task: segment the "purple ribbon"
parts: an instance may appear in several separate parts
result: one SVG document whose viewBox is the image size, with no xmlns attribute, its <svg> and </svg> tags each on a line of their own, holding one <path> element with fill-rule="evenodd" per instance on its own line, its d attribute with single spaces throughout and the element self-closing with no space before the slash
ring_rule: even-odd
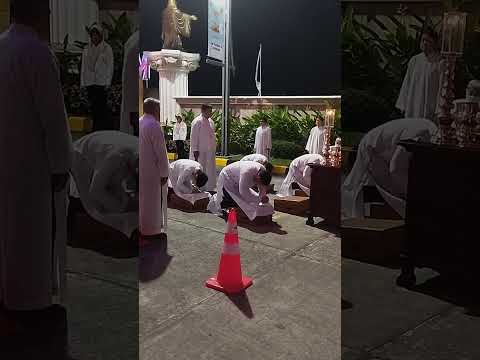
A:
<svg viewBox="0 0 480 360">
<path fill-rule="evenodd" d="M 150 80 L 150 67 L 148 59 L 148 56 L 145 54 L 144 53 L 142 57 L 141 58 L 139 54 L 139 74 L 142 78 L 142 80 Z"/>
</svg>

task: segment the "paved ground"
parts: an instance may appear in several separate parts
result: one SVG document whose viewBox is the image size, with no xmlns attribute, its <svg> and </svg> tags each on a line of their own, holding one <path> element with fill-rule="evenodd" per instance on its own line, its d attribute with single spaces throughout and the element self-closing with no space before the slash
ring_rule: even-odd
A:
<svg viewBox="0 0 480 360">
<path fill-rule="evenodd" d="M 274 220 L 281 226 L 272 230 L 240 228 L 243 271 L 254 278 L 254 284 L 245 295 L 231 298 L 204 287 L 204 281 L 216 272 L 223 239 L 225 222 L 210 214 L 187 214 L 170 209 L 168 255 L 163 257 L 158 249 L 144 255 L 140 275 L 151 275 L 155 280 L 141 283 L 138 295 L 136 258 L 116 259 L 83 249 L 69 249 L 69 332 L 71 352 L 74 358 L 80 360 L 167 359 L 202 359 L 211 360 L 262 359 L 427 360 L 479 360 L 480 354 L 477 339 L 480 332 L 479 303 L 465 296 L 428 270 L 422 270 L 417 274 L 419 286 L 411 291 L 397 288 L 394 283 L 399 271 L 345 259 L 340 263 L 340 240 L 334 235 L 318 228 L 305 227 L 304 219 L 284 214 L 276 214 Z M 277 186 L 282 178 L 275 178 Z"/>
<path fill-rule="evenodd" d="M 306 227 L 303 218 L 277 213 L 274 220 L 280 225 L 271 229 L 258 228 L 253 231 L 240 227 L 239 231 L 244 273 L 254 278 L 254 284 L 243 296 L 229 297 L 204 287 L 204 281 L 217 271 L 219 257 L 226 223 L 221 219 L 210 214 L 187 214 L 177 211 L 170 211 L 169 224 L 169 253 L 172 257 L 168 267 L 161 277 L 140 286 L 140 359 L 230 359 L 340 359 L 340 258 L 338 238 L 329 233 L 316 228 Z"/>
</svg>

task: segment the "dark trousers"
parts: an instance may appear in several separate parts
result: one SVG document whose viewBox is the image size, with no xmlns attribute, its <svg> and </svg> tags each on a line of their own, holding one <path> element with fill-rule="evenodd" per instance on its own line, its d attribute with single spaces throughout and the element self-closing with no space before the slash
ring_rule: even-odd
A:
<svg viewBox="0 0 480 360">
<path fill-rule="evenodd" d="M 177 140 L 175 141 L 176 145 L 176 149 L 178 157 L 178 159 L 186 159 L 187 157 L 187 155 L 185 151 L 185 142 L 181 140 Z"/>
<path fill-rule="evenodd" d="M 223 198 L 220 206 L 221 206 L 222 209 L 226 209 L 234 207 L 238 207 L 238 205 L 233 199 L 230 195 L 227 190 L 223 189 Z"/>
<path fill-rule="evenodd" d="M 134 131 L 134 136 L 138 137 L 139 135 L 139 113 L 130 113 L 130 123 Z"/>
<path fill-rule="evenodd" d="M 107 91 L 105 86 L 92 85 L 87 87 L 87 92 L 88 98 L 91 108 L 92 117 L 93 123 L 93 131 L 113 130 L 113 127 L 111 123 L 111 118 L 108 110 L 107 99 Z"/>
</svg>

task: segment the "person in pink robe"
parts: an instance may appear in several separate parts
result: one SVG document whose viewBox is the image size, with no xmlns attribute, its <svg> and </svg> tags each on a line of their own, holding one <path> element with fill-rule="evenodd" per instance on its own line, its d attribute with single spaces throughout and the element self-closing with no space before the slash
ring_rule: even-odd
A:
<svg viewBox="0 0 480 360">
<path fill-rule="evenodd" d="M 144 101 L 144 114 L 139 121 L 139 146 L 140 150 L 139 171 L 139 221 L 140 233 L 142 237 L 162 237 L 166 236 L 167 230 L 167 199 L 168 189 L 169 163 L 165 141 L 164 133 L 159 121 L 160 117 L 160 109 L 159 101 L 155 99 L 149 98 Z"/>
</svg>

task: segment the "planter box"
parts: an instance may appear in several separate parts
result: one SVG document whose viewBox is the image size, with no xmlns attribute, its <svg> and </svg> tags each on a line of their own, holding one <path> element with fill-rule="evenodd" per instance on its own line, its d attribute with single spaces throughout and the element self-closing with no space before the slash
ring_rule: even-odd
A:
<svg viewBox="0 0 480 360">
<path fill-rule="evenodd" d="M 91 131 L 92 127 L 92 120 L 85 116 L 69 116 L 68 119 L 70 127 L 71 132 L 87 132 Z"/>
<path fill-rule="evenodd" d="M 277 211 L 303 217 L 305 216 L 309 208 L 309 197 L 293 196 L 287 196 L 289 197 L 275 198 L 274 201 L 274 207 L 275 211 Z"/>
</svg>

